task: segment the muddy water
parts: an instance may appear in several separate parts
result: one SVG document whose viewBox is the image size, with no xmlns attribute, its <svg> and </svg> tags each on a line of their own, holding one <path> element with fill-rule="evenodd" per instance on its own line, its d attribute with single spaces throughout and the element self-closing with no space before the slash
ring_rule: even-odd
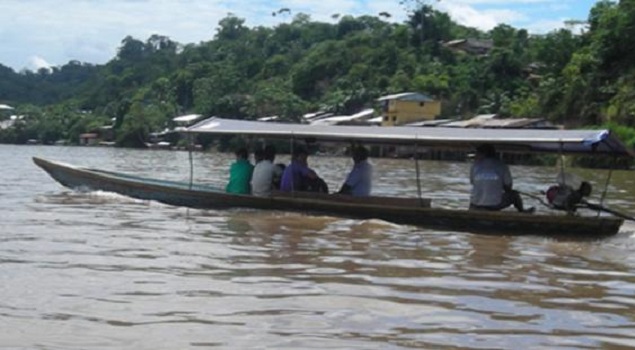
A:
<svg viewBox="0 0 635 350">
<path fill-rule="evenodd" d="M 188 153 L 107 149 L 0 145 L 0 311 L 0 348 L 21 349 L 361 349 L 510 349 L 574 349 L 585 348 L 625 349 L 635 347 L 635 225 L 626 224 L 616 237 L 593 242 L 556 241 L 539 237 L 492 237 L 459 232 L 436 231 L 372 220 L 364 221 L 293 213 L 246 210 L 203 211 L 177 208 L 106 193 L 80 194 L 64 189 L 31 163 L 32 156 L 174 180 L 189 179 Z M 421 162 L 423 192 L 436 206 L 464 207 L 468 196 L 467 163 Z M 415 196 L 414 167 L 408 160 L 373 160 L 377 174 L 375 194 Z M 634 173 L 614 172 L 606 203 L 616 209 L 635 214 Z M 195 179 L 223 186 L 230 157 L 221 154 L 199 153 L 194 155 Z M 512 167 L 518 189 L 536 194 L 554 180 L 554 168 Z M 312 157 L 311 164 L 327 181 L 332 189 L 337 188 L 351 163 L 349 159 Z M 578 174 L 602 188 L 607 172 L 578 170 Z"/>
</svg>

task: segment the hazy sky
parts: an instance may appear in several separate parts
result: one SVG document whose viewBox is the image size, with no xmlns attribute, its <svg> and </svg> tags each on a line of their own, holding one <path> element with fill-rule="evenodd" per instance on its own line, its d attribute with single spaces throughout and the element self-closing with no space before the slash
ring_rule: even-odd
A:
<svg viewBox="0 0 635 350">
<path fill-rule="evenodd" d="M 102 64 L 113 58 L 123 38 L 130 35 L 137 39 L 144 41 L 153 34 L 165 35 L 182 44 L 211 40 L 215 33 L 218 21 L 230 12 L 246 20 L 246 26 L 266 25 L 272 26 L 283 21 L 290 21 L 292 16 L 300 12 L 309 14 L 313 20 L 332 21 L 332 14 L 351 15 L 375 15 L 383 11 L 393 14 L 393 20 L 403 21 L 406 11 L 398 0 L 146 0 L 0 0 L 0 63 L 17 71 L 25 68 L 32 69 L 48 66 L 60 66 L 71 60 Z M 506 23 L 518 28 L 526 28 L 532 33 L 543 33 L 563 26 L 563 21 L 569 19 L 585 19 L 596 0 L 427 0 L 440 10 L 447 12 L 459 23 L 488 30 L 500 23 Z M 289 8 L 292 15 L 272 17 L 271 13 L 281 8 Z"/>
</svg>

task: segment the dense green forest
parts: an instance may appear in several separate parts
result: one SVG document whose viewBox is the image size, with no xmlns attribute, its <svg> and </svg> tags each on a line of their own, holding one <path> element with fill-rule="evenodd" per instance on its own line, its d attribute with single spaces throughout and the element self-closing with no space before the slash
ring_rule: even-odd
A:
<svg viewBox="0 0 635 350">
<path fill-rule="evenodd" d="M 635 145 L 635 0 L 600 1 L 592 8 L 586 21 L 570 29 L 560 29 L 544 35 L 531 35 L 525 30 L 501 24 L 487 33 L 452 22 L 450 16 L 424 4 L 410 9 L 406 22 L 394 24 L 389 13 L 358 17 L 334 15 L 333 23 L 319 22 L 302 13 L 292 16 L 286 8 L 272 15 L 286 15 L 289 20 L 274 27 L 247 27 L 244 20 L 230 14 L 219 22 L 215 32 L 210 27 L 210 40 L 196 44 L 180 44 L 165 36 L 154 35 L 144 41 L 131 37 L 123 38 L 116 57 L 102 66 L 73 61 L 50 70 L 16 72 L 0 64 L 0 103 L 17 107 L 12 113 L 25 116 L 11 127 L 0 130 L 0 143 L 23 143 L 32 138 L 48 144 L 62 139 L 77 143 L 79 133 L 95 131 L 102 125 L 114 125 L 117 145 L 140 146 L 150 132 L 164 130 L 175 116 L 188 113 L 250 119 L 277 114 L 287 120 L 296 120 L 304 113 L 321 110 L 337 113 L 352 113 L 369 106 L 380 95 L 406 91 L 424 92 L 443 101 L 443 118 L 466 118 L 479 113 L 494 113 L 516 117 L 541 117 L 568 127 L 609 127 L 631 146 Z M 477 55 L 449 50 L 443 43 L 462 38 L 491 39 L 494 45 L 487 55 Z"/>
</svg>

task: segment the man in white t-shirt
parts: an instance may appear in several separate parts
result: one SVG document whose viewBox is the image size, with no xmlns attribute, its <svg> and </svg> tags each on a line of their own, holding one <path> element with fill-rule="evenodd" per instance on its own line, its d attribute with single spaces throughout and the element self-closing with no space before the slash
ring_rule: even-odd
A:
<svg viewBox="0 0 635 350">
<path fill-rule="evenodd" d="M 534 207 L 525 209 L 519 193 L 512 189 L 513 182 L 511 174 L 507 165 L 497 157 L 495 148 L 489 144 L 482 144 L 476 148 L 476 158 L 470 171 L 470 183 L 473 185 L 470 200 L 470 209 L 477 210 L 500 210 L 508 207 L 512 205 L 520 212 L 534 212 Z"/>
<path fill-rule="evenodd" d="M 266 196 L 270 195 L 273 188 L 273 184 L 276 177 L 280 177 L 282 174 L 282 169 L 273 163 L 276 155 L 275 147 L 271 145 L 267 145 L 264 150 L 263 160 L 257 163 L 254 169 L 251 182 L 252 194 L 256 196 Z"/>
</svg>

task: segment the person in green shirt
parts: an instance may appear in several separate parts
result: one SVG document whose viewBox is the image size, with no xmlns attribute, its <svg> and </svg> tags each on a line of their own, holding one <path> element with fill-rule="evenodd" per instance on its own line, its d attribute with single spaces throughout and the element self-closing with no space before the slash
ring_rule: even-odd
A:
<svg viewBox="0 0 635 350">
<path fill-rule="evenodd" d="M 248 152 L 246 148 L 241 148 L 236 151 L 236 161 L 231 165 L 229 182 L 226 187 L 226 193 L 245 194 L 251 194 L 251 188 L 250 184 L 254 166 L 248 161 Z"/>
</svg>

